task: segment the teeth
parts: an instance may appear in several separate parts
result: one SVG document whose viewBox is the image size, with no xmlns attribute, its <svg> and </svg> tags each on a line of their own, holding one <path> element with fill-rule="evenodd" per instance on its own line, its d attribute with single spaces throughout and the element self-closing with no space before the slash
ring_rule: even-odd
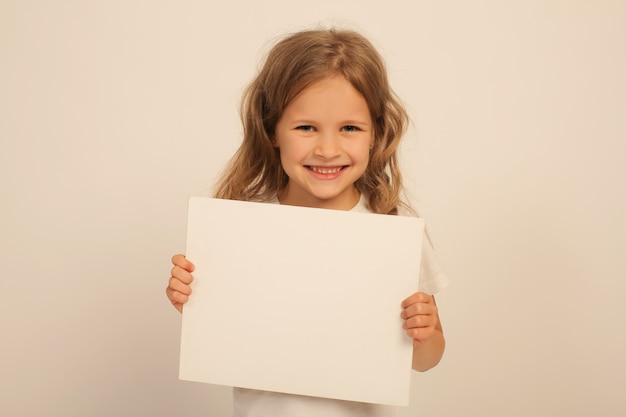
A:
<svg viewBox="0 0 626 417">
<path fill-rule="evenodd" d="M 339 172 L 342 168 L 340 167 L 328 168 L 320 167 L 310 166 L 310 169 L 315 172 L 325 174 L 331 174 Z"/>
</svg>

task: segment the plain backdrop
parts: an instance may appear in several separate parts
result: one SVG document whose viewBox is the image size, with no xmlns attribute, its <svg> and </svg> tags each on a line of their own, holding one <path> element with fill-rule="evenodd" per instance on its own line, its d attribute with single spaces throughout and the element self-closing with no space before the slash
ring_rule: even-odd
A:
<svg viewBox="0 0 626 417">
<path fill-rule="evenodd" d="M 299 2 L 283 0 L 214 2 L 190 1 L 4 1 L 0 2 L 0 277 L 0 416 L 228 416 L 231 410 L 230 388 L 178 381 L 180 317 L 164 298 L 172 254 L 184 251 L 187 200 L 190 195 L 206 195 L 241 138 L 237 109 L 240 96 L 273 41 L 285 33 L 322 24 L 360 29 L 380 50 L 388 64 L 392 84 L 405 103 L 414 122 L 401 151 L 411 201 L 424 217 L 452 285 L 437 298 L 448 346 L 440 366 L 413 377 L 411 407 L 398 410 L 398 416 L 622 416 L 626 411 L 626 343 L 625 339 L 626 243 L 626 3 L 618 1 L 461 1 Z"/>
</svg>

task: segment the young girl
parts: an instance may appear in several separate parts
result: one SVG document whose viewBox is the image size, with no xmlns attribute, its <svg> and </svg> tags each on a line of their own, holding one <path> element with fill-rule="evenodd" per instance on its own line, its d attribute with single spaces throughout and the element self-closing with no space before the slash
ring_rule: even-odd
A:
<svg viewBox="0 0 626 417">
<path fill-rule="evenodd" d="M 298 32 L 280 41 L 270 52 L 263 67 L 244 94 L 241 110 L 244 133 L 243 142 L 218 183 L 215 198 L 262 201 L 281 204 L 396 215 L 411 212 L 401 197 L 402 182 L 397 162 L 396 150 L 407 123 L 407 115 L 390 88 L 382 59 L 370 43 L 357 32 L 330 29 Z M 443 355 L 444 339 L 433 294 L 441 290 L 447 283 L 447 278 L 440 269 L 429 242 L 424 243 L 418 292 L 399 302 L 407 336 L 413 339 L 413 370 L 424 371 L 435 366 Z M 374 416 L 393 415 L 393 409 L 385 406 L 234 388 L 234 408 L 236 416 Z M 182 255 L 175 255 L 166 294 L 179 313 L 191 294 L 194 265 Z"/>
</svg>

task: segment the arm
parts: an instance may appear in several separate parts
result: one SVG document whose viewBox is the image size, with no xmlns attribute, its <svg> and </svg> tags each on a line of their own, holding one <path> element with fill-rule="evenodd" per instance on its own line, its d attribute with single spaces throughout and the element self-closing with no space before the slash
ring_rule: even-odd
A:
<svg viewBox="0 0 626 417">
<path fill-rule="evenodd" d="M 403 310 L 400 316 L 405 320 L 403 327 L 406 331 L 408 336 L 413 339 L 413 356 L 412 369 L 419 371 L 425 371 L 432 368 L 438 364 L 443 354 L 445 346 L 445 341 L 440 320 L 439 321 L 438 310 L 434 297 L 422 292 L 417 292 L 402 302 L 402 306 Z"/>
<path fill-rule="evenodd" d="M 182 314 L 183 304 L 187 302 L 191 293 L 191 289 L 190 285 L 193 280 L 192 272 L 194 271 L 195 267 L 191 262 L 186 259 L 184 255 L 180 254 L 173 256 L 172 261 L 173 266 L 171 270 L 171 274 L 166 291 L 166 295 L 175 308 Z"/>
</svg>

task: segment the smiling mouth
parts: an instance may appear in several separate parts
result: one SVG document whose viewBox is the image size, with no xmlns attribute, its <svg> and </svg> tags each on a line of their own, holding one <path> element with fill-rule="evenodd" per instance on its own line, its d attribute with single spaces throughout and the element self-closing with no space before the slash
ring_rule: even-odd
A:
<svg viewBox="0 0 626 417">
<path fill-rule="evenodd" d="M 305 166 L 309 169 L 314 172 L 321 174 L 334 174 L 339 172 L 343 170 L 347 166 L 329 167 L 309 166 Z"/>
</svg>

